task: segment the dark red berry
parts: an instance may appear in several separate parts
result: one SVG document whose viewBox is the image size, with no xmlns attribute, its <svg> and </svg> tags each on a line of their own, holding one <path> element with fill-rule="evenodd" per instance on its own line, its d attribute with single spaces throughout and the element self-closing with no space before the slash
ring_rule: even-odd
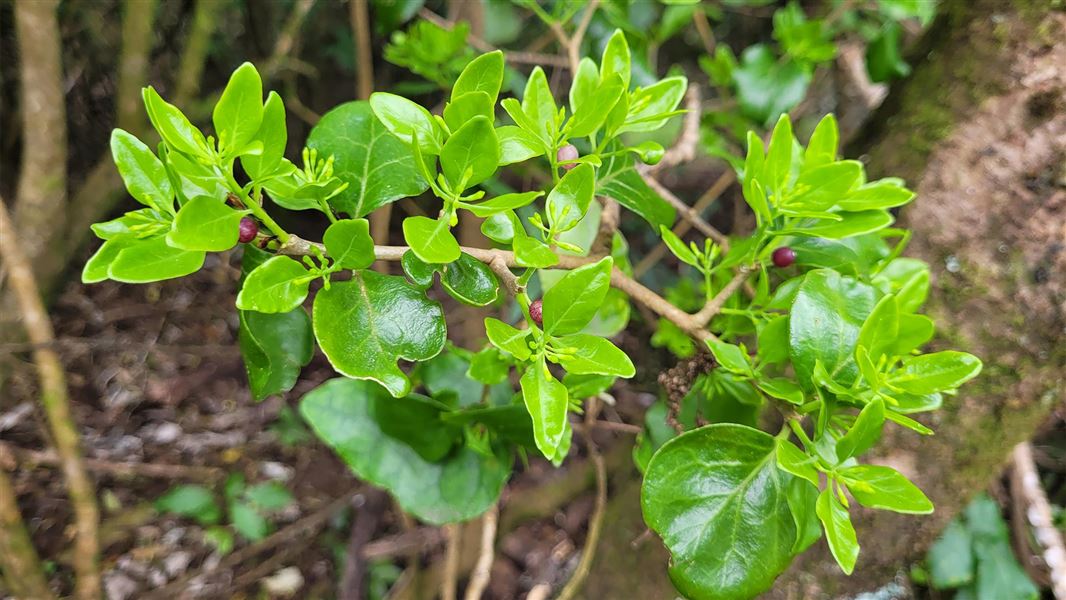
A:
<svg viewBox="0 0 1066 600">
<path fill-rule="evenodd" d="M 577 166 L 578 163 L 572 162 L 567 163 L 564 161 L 572 161 L 579 158 L 579 152 L 573 145 L 567 144 L 567 145 L 560 147 L 557 152 L 557 161 L 560 163 L 565 163 L 560 165 L 564 170 L 569 170 Z"/>
<path fill-rule="evenodd" d="M 255 220 L 246 216 L 241 219 L 239 226 L 239 237 L 238 239 L 240 243 L 247 243 L 255 239 L 258 233 L 258 226 Z"/>
<path fill-rule="evenodd" d="M 535 323 L 540 327 L 542 324 L 542 315 L 543 313 L 542 300 L 536 299 L 530 305 L 529 310 L 530 316 Z"/>
<path fill-rule="evenodd" d="M 796 256 L 795 252 L 789 247 L 778 247 L 772 254 L 772 261 L 775 266 L 779 268 L 784 268 L 790 266 L 795 262 Z"/>
</svg>

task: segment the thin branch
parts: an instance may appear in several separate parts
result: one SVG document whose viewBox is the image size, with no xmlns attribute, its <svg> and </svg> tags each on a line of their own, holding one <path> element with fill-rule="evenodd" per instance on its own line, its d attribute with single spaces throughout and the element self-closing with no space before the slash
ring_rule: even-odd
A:
<svg viewBox="0 0 1066 600">
<path fill-rule="evenodd" d="M 271 56 L 266 62 L 262 70 L 264 79 L 272 79 L 289 59 L 298 38 L 298 35 L 307 15 L 315 3 L 315 0 L 297 0 L 292 9 L 281 32 L 276 40 Z"/>
<path fill-rule="evenodd" d="M 530 591 L 526 597 L 526 600 L 548 600 L 551 593 L 551 586 L 547 583 L 537 583 Z"/>
<path fill-rule="evenodd" d="M 647 172 L 654 173 L 695 159 L 700 133 L 699 129 L 702 115 L 702 101 L 698 85 L 690 83 L 686 96 L 686 112 L 682 127 L 682 131 L 674 145 L 665 152 L 659 163 L 648 167 Z"/>
<path fill-rule="evenodd" d="M 572 600 L 580 592 L 591 569 L 601 534 L 607 501 L 607 479 L 605 462 L 591 434 L 591 424 L 595 422 L 599 409 L 599 400 L 594 397 L 589 399 L 585 417 L 585 438 L 587 449 L 594 466 L 596 475 L 596 495 L 594 509 L 590 519 L 585 543 L 580 560 L 573 574 L 558 596 L 557 600 Z"/>
<path fill-rule="evenodd" d="M 482 517 L 481 545 L 479 557 L 471 576 L 465 595 L 465 600 L 480 600 L 490 580 L 491 567 L 494 559 L 497 526 L 499 515 L 499 507 L 495 503 Z"/>
<path fill-rule="evenodd" d="M 446 538 L 446 550 L 444 570 L 444 575 L 441 582 L 440 594 L 441 600 L 456 600 L 456 591 L 460 561 L 461 528 L 458 524 L 453 523 L 444 526 Z"/>
<path fill-rule="evenodd" d="M 0 564 L 8 592 L 12 593 L 15 597 L 50 599 L 54 597 L 48 587 L 38 555 L 26 528 L 17 504 L 17 496 L 6 471 L 0 468 Z"/>
<path fill-rule="evenodd" d="M 535 52 L 504 50 L 505 60 L 513 64 L 529 64 L 564 68 L 568 68 L 569 64 L 565 57 Z M 418 13 L 420 17 L 440 27 L 450 30 L 454 28 L 456 24 L 450 20 L 445 18 L 426 8 L 421 8 Z M 467 37 L 467 42 L 478 51 L 487 53 L 499 49 L 475 35 L 471 32 Z"/>
<path fill-rule="evenodd" d="M 516 296 L 524 292 L 525 288 L 503 260 L 499 257 L 495 257 L 487 264 L 500 279 L 505 287 L 512 296 Z"/>
<path fill-rule="evenodd" d="M 338 591 L 338 600 L 361 600 L 366 597 L 368 562 L 364 555 L 363 550 L 377 528 L 381 513 L 387 503 L 388 498 L 382 490 L 371 489 L 362 495 L 362 503 L 352 502 L 356 505 L 353 513 L 351 529 L 344 568 Z M 361 500 L 359 496 L 352 500 Z"/>
<path fill-rule="evenodd" d="M 754 269 L 745 266 L 740 268 L 731 280 L 713 297 L 708 300 L 703 308 L 697 313 L 693 315 L 693 320 L 700 325 L 705 326 L 716 316 L 728 300 L 747 280 Z"/>
<path fill-rule="evenodd" d="M 694 208 L 686 204 L 649 174 L 642 172 L 641 174 L 646 183 L 676 209 L 682 218 L 689 221 L 702 234 L 716 242 L 724 251 L 728 251 L 729 242 L 727 237 L 704 220 Z"/>
<path fill-rule="evenodd" d="M 1061 532 L 1055 527 L 1049 502 L 1041 483 L 1033 458 L 1031 445 L 1027 442 L 1017 445 L 1013 452 L 1012 488 L 1016 493 L 1015 502 L 1022 503 L 1025 516 L 1042 551 L 1042 557 L 1047 567 L 1053 593 L 1058 600 L 1066 600 L 1066 549 Z"/>
<path fill-rule="evenodd" d="M 356 74 L 357 78 L 356 97 L 361 100 L 368 100 L 373 90 L 373 66 L 369 20 L 368 0 L 349 0 L 351 25 L 356 42 L 356 57 L 357 61 Z"/>
<path fill-rule="evenodd" d="M 23 251 L 6 207 L 0 198 L 0 255 L 7 266 L 10 286 L 16 298 L 24 327 L 30 342 L 40 346 L 33 354 L 39 377 L 41 402 L 47 416 L 72 505 L 76 532 L 74 544 L 75 596 L 85 600 L 99 598 L 101 590 L 101 581 L 98 567 L 99 551 L 98 533 L 99 513 L 93 484 L 86 470 L 80 448 L 80 439 L 71 411 L 64 370 L 58 355 L 49 345 L 55 340 L 52 325 L 42 301 L 30 265 Z"/>
<path fill-rule="evenodd" d="M 657 314 L 673 322 L 698 341 L 717 338 L 694 320 L 693 316 L 679 308 L 616 268 L 611 272 L 611 285 L 647 307 Z M 509 267 L 519 266 L 513 252 L 503 250 L 466 247 L 461 247 L 461 251 L 482 262 L 490 264 L 497 259 Z M 290 235 L 290 240 L 277 250 L 279 254 L 295 256 L 310 255 L 313 247 L 319 252 L 326 254 L 324 245 L 305 240 L 294 235 Z M 375 246 L 375 256 L 376 260 L 399 261 L 409 248 L 405 246 Z M 559 261 L 553 268 L 570 270 L 597 261 L 600 257 L 579 257 L 564 255 L 559 257 Z"/>
<path fill-rule="evenodd" d="M 85 458 L 84 463 L 87 470 L 119 477 L 140 477 L 202 481 L 218 481 L 227 475 L 226 471 L 216 467 L 134 462 L 118 462 L 89 458 Z M 8 452 L 21 462 L 23 467 L 44 466 L 53 467 L 62 466 L 63 459 L 53 451 L 40 451 L 18 448 L 0 441 L 0 452 Z"/>
</svg>

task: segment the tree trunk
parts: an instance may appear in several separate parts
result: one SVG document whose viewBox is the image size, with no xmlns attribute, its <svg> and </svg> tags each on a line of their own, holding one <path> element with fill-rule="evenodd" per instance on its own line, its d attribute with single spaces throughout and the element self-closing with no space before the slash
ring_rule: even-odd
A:
<svg viewBox="0 0 1066 600">
<path fill-rule="evenodd" d="M 1066 392 L 1066 155 L 1066 14 L 1050 11 L 1051 2 L 958 1 L 950 3 L 929 35 L 930 53 L 910 78 L 895 89 L 853 155 L 868 147 L 870 176 L 902 176 L 915 186 L 919 199 L 902 213 L 902 222 L 915 233 L 907 254 L 930 262 L 933 282 L 927 310 L 937 323 L 944 346 L 969 350 L 986 362 L 983 374 L 926 421 L 937 433 L 929 438 L 894 430 L 885 442 L 882 462 L 900 469 L 926 491 L 937 507 L 933 516 L 915 517 L 868 510 L 858 518 L 858 538 L 863 547 L 855 573 L 849 578 L 840 573 L 821 542 L 777 583 L 774 597 L 833 597 L 881 588 L 921 556 L 947 522 L 996 477 L 1016 444 L 1028 439 Z"/>
</svg>

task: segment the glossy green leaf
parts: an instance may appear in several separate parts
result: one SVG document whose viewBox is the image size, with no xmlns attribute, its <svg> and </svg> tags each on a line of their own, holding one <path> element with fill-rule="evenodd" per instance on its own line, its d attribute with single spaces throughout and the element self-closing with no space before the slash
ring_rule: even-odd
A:
<svg viewBox="0 0 1066 600">
<path fill-rule="evenodd" d="M 365 219 L 353 219 L 335 222 L 329 226 L 323 236 L 323 241 L 330 258 L 338 265 L 346 269 L 365 269 L 375 261 L 374 242 L 369 232 L 369 222 Z"/>
<path fill-rule="evenodd" d="M 853 357 L 859 332 L 868 315 L 873 309 L 877 299 L 877 292 L 867 285 L 829 270 L 816 270 L 808 273 L 801 284 L 793 304 L 789 321 L 790 333 L 790 356 L 800 382 L 809 381 L 814 371 L 815 362 L 820 360 L 832 377 L 844 385 L 850 385 L 859 372 Z"/>
<path fill-rule="evenodd" d="M 403 97 L 383 92 L 375 92 L 370 96 L 369 103 L 375 116 L 394 136 L 409 146 L 413 144 L 416 137 L 422 153 L 429 156 L 439 155 L 442 147 L 442 135 L 431 114 L 425 108 Z"/>
<path fill-rule="evenodd" d="M 651 460 L 644 478 L 641 501 L 644 517 L 650 528 L 659 534 L 672 554 L 670 576 L 680 592 L 689 599 L 738 599 L 754 597 L 770 588 L 774 580 L 790 563 L 797 530 L 786 499 L 786 489 L 792 477 L 776 468 L 774 437 L 750 427 L 732 424 L 715 424 L 687 432 L 665 443 Z"/>
<path fill-rule="evenodd" d="M 446 422 L 461 425 L 472 423 L 481 423 L 502 440 L 506 440 L 533 450 L 537 448 L 534 438 L 532 421 L 526 408 L 521 405 L 508 405 L 489 407 L 473 407 L 462 410 L 443 414 L 442 419 Z"/>
<path fill-rule="evenodd" d="M 552 376 L 541 358 L 530 365 L 520 379 L 523 399 L 527 409 L 532 417 L 534 436 L 538 448 L 544 456 L 550 460 L 555 459 L 563 447 L 569 425 L 567 418 L 568 394 L 566 387 Z"/>
<path fill-rule="evenodd" d="M 181 277 L 199 270 L 204 261 L 205 253 L 201 251 L 186 251 L 175 248 L 167 244 L 165 238 L 161 236 L 128 243 L 121 249 L 108 266 L 108 277 L 113 280 L 128 283 L 144 283 Z"/>
<path fill-rule="evenodd" d="M 594 171 L 592 166 L 587 164 L 581 164 L 566 173 L 548 195 L 546 202 L 547 213 L 554 232 L 563 232 L 574 228 L 586 214 L 593 199 L 596 184 Z"/>
<path fill-rule="evenodd" d="M 836 161 L 839 142 L 839 137 L 837 121 L 834 115 L 830 113 L 824 116 L 819 122 L 811 136 L 804 154 L 804 169 L 810 169 Z"/>
<path fill-rule="evenodd" d="M 316 339 L 329 361 L 338 372 L 349 377 L 377 381 L 396 397 L 402 397 L 410 391 L 410 381 L 396 363 L 401 359 L 413 361 L 429 360 L 443 349 L 446 331 L 441 305 L 426 298 L 422 291 L 412 286 L 402 277 L 384 275 L 366 270 L 357 272 L 350 281 L 333 283 L 329 288 L 318 292 L 314 301 L 313 324 Z"/>
<path fill-rule="evenodd" d="M 275 92 L 271 91 L 263 107 L 262 120 L 254 139 L 262 143 L 263 149 L 259 155 L 247 154 L 241 157 L 241 163 L 245 170 L 252 179 L 260 179 L 274 172 L 280 166 L 286 148 L 287 140 L 287 131 L 285 119 L 285 108 L 281 97 Z"/>
<path fill-rule="evenodd" d="M 875 364 L 886 354 L 893 354 L 894 347 L 898 340 L 900 319 L 898 305 L 894 295 L 885 295 L 876 305 L 861 327 L 857 341 L 857 345 L 866 348 L 870 360 Z"/>
<path fill-rule="evenodd" d="M 232 248 L 238 241 L 241 218 L 248 211 L 237 211 L 227 205 L 221 200 L 198 195 L 180 208 L 175 218 L 172 229 L 166 236 L 167 244 L 185 250 L 220 251 Z"/>
<path fill-rule="evenodd" d="M 512 457 L 501 451 L 487 455 L 462 446 L 439 462 L 427 462 L 409 444 L 386 433 L 373 407 L 379 402 L 404 402 L 388 398 L 388 392 L 371 382 L 333 378 L 302 398 L 299 410 L 320 438 L 333 448 L 361 479 L 388 490 L 404 510 L 427 523 L 442 524 L 475 518 L 497 501 L 500 493 L 510 474 Z"/>
<path fill-rule="evenodd" d="M 500 146 L 500 159 L 498 163 L 502 166 L 521 162 L 545 154 L 544 142 L 533 134 L 520 127 L 512 126 L 504 126 L 496 129 L 497 136 Z"/>
<path fill-rule="evenodd" d="M 560 363 L 569 373 L 610 375 L 627 378 L 633 377 L 635 373 L 635 368 L 629 357 L 620 349 L 608 340 L 604 338 L 587 334 L 572 334 L 557 340 L 557 345 L 575 349 L 574 353 Z"/>
<path fill-rule="evenodd" d="M 861 186 L 852 190 L 837 202 L 840 209 L 847 211 L 858 211 L 874 209 L 884 209 L 897 207 L 908 203 L 915 198 L 915 193 L 907 189 L 894 180 L 879 180 Z"/>
<path fill-rule="evenodd" d="M 810 169 L 804 168 L 795 183 L 793 194 L 784 205 L 790 207 L 797 207 L 812 211 L 826 210 L 836 205 L 861 181 L 863 169 L 861 162 L 851 160 L 834 162 Z"/>
<path fill-rule="evenodd" d="M 462 253 L 457 260 L 444 266 L 442 271 L 441 284 L 450 295 L 461 302 L 473 306 L 486 306 L 496 301 L 499 290 L 499 281 L 489 266 L 467 254 Z"/>
<path fill-rule="evenodd" d="M 668 227 L 660 226 L 660 233 L 663 241 L 672 253 L 681 261 L 692 266 L 698 266 L 699 263 L 695 254 L 688 245 L 687 245 L 675 234 Z"/>
<path fill-rule="evenodd" d="M 348 184 L 347 188 L 328 200 L 338 210 L 354 218 L 364 216 L 376 209 L 400 198 L 416 196 L 425 191 L 428 185 L 420 173 L 410 148 L 410 132 L 405 140 L 399 135 L 390 132 L 371 108 L 373 102 L 357 101 L 342 104 L 326 113 L 313 128 L 307 139 L 307 146 L 318 151 L 322 158 L 333 157 L 336 177 Z M 418 129 L 419 140 L 429 135 Z M 408 121 L 405 126 L 414 127 Z"/>
<path fill-rule="evenodd" d="M 811 80 L 811 73 L 795 60 L 788 59 L 780 60 L 767 44 L 754 44 L 746 49 L 742 54 L 734 75 L 738 101 L 743 114 L 760 123 L 771 123 L 781 115 L 796 106 L 804 97 Z"/>
<path fill-rule="evenodd" d="M 434 357 L 417 365 L 415 374 L 428 391 L 436 398 L 441 398 L 446 404 L 462 407 L 480 404 L 483 399 L 484 385 L 467 377 L 466 374 L 470 367 L 470 362 L 467 357 L 461 356 L 458 352 L 446 350 Z"/>
<path fill-rule="evenodd" d="M 143 204 L 161 211 L 172 211 L 174 191 L 163 164 L 150 149 L 133 135 L 121 129 L 114 129 L 110 141 L 111 152 L 117 168 L 131 196 Z"/>
<path fill-rule="evenodd" d="M 517 265 L 522 267 L 545 268 L 558 264 L 558 257 L 547 244 L 521 231 L 521 225 L 517 225 L 513 232 L 513 248 Z"/>
<path fill-rule="evenodd" d="M 822 523 L 831 552 L 845 574 L 851 574 L 856 563 L 860 547 L 847 509 L 843 506 L 833 493 L 828 487 L 821 492 L 817 501 L 817 516 Z"/>
<path fill-rule="evenodd" d="M 930 278 L 929 265 L 920 260 L 911 258 L 896 258 L 888 263 L 873 279 L 873 284 L 886 294 L 890 293 L 896 296 L 901 313 L 912 313 L 917 311 L 924 303 L 928 295 L 930 287 Z"/>
<path fill-rule="evenodd" d="M 495 104 L 503 80 L 504 70 L 504 56 L 501 51 L 497 50 L 482 55 L 471 61 L 462 71 L 452 88 L 451 97 L 453 101 L 459 97 L 472 92 L 482 92 L 488 95 L 492 104 Z"/>
<path fill-rule="evenodd" d="M 486 92 L 476 91 L 457 96 L 453 96 L 453 100 L 446 105 L 443 112 L 443 117 L 448 128 L 453 131 L 457 130 L 469 121 L 477 117 L 486 117 L 491 123 L 494 119 L 494 106 L 491 98 Z"/>
<path fill-rule="evenodd" d="M 788 402 L 795 405 L 802 405 L 805 400 L 805 395 L 801 386 L 788 378 L 769 378 L 761 377 L 755 381 L 757 386 L 762 392 L 771 397 Z"/>
<path fill-rule="evenodd" d="M 983 367 L 980 359 L 968 353 L 955 351 L 944 351 L 905 358 L 902 367 L 891 374 L 887 380 L 890 385 L 911 393 L 923 394 L 954 389 L 978 375 Z"/>
<path fill-rule="evenodd" d="M 528 205 L 538 198 L 543 195 L 543 191 L 529 191 L 531 192 L 514 193 L 504 194 L 485 201 L 476 203 L 461 203 L 462 208 L 468 210 L 479 217 L 488 217 L 495 214 L 520 208 Z"/>
<path fill-rule="evenodd" d="M 528 127 L 516 119 L 516 123 L 524 128 L 530 128 L 532 133 L 546 140 L 550 140 L 548 132 L 554 129 L 554 122 L 557 110 L 554 98 L 543 70 L 538 65 L 532 71 L 526 85 L 521 104 L 522 113 L 528 118 Z"/>
<path fill-rule="evenodd" d="M 262 400 L 271 395 L 287 392 L 294 386 L 303 367 L 310 362 L 313 352 L 313 337 L 310 318 L 302 308 L 297 308 L 289 312 L 272 314 L 250 311 L 239 311 L 239 343 L 253 398 Z"/>
<path fill-rule="evenodd" d="M 500 146 L 494 129 L 490 121 L 483 117 L 476 117 L 466 123 L 449 137 L 442 150 L 440 159 L 442 171 L 453 187 L 458 189 L 462 182 L 466 189 L 486 180 L 494 174 L 500 161 Z"/>
<path fill-rule="evenodd" d="M 612 198 L 647 221 L 657 230 L 662 226 L 671 227 L 676 219 L 676 210 L 652 189 L 647 184 L 633 166 L 632 158 L 628 154 L 613 156 L 605 159 L 603 165 L 597 170 L 597 194 Z"/>
<path fill-rule="evenodd" d="M 433 219 L 422 216 L 415 216 L 404 219 L 402 226 L 406 242 L 417 257 L 426 263 L 441 264 L 453 262 L 459 258 L 461 251 L 458 243 L 451 231 L 450 226 L 446 218 Z"/>
<path fill-rule="evenodd" d="M 600 79 L 597 65 L 592 58 L 585 57 L 580 60 L 578 69 L 573 79 L 568 96 L 571 114 L 575 114 L 585 106 L 587 101 L 595 92 L 599 86 Z"/>
<path fill-rule="evenodd" d="M 788 505 L 797 528 L 797 536 L 791 550 L 795 554 L 802 553 L 822 537 L 822 528 L 816 512 L 819 493 L 817 486 L 811 485 L 799 478 L 794 478 L 789 484 L 787 490 Z"/>
<path fill-rule="evenodd" d="M 808 481 L 815 487 L 820 485 L 819 473 L 815 466 L 815 459 L 786 439 L 776 439 L 776 457 L 778 467 L 790 474 Z"/>
<path fill-rule="evenodd" d="M 684 96 L 688 83 L 686 78 L 681 76 L 667 78 L 645 88 L 639 88 L 632 93 L 629 101 L 628 112 L 625 121 L 616 133 L 631 132 L 650 132 L 661 128 L 674 115 L 677 108 Z"/>
<path fill-rule="evenodd" d="M 428 264 L 419 259 L 411 250 L 407 250 L 401 258 L 401 266 L 404 272 L 411 281 L 418 287 L 424 290 L 433 284 L 434 279 L 434 275 L 437 271 L 437 265 Z"/>
<path fill-rule="evenodd" d="M 105 241 L 85 264 L 82 271 L 82 283 L 96 283 L 108 279 L 108 273 L 110 266 L 121 250 L 128 246 L 136 243 L 136 241 L 127 239 L 114 239 Z"/>
<path fill-rule="evenodd" d="M 497 319 L 489 317 L 485 319 L 486 335 L 492 344 L 501 350 L 509 353 L 519 360 L 525 360 L 530 357 L 531 351 L 526 341 L 531 333 L 529 329 L 519 330 Z"/>
<path fill-rule="evenodd" d="M 879 397 L 864 407 L 849 430 L 836 444 L 837 459 L 842 462 L 850 458 L 861 455 L 871 448 L 880 440 L 885 418 L 885 409 L 884 402 Z"/>
<path fill-rule="evenodd" d="M 752 370 L 750 360 L 745 351 L 736 345 L 716 339 L 708 339 L 706 343 L 714 356 L 719 366 L 729 371 L 744 375 L 752 375 Z"/>
<path fill-rule="evenodd" d="M 267 313 L 286 313 L 300 306 L 307 297 L 309 285 L 314 278 L 300 262 L 285 256 L 275 256 L 250 272 L 246 278 L 236 301 L 237 309 Z"/>
<path fill-rule="evenodd" d="M 892 411 L 904 414 L 909 414 L 932 411 L 941 408 L 943 402 L 942 395 L 936 392 L 922 395 L 904 394 L 892 392 L 891 397 L 896 400 L 897 404 L 890 407 Z"/>
<path fill-rule="evenodd" d="M 603 301 L 609 288 L 613 261 L 612 257 L 606 257 L 597 262 L 574 269 L 562 278 L 543 296 L 543 320 L 545 333 L 551 335 L 563 335 L 580 331 L 592 318 Z"/>
<path fill-rule="evenodd" d="M 765 184 L 775 193 L 786 188 L 791 174 L 793 149 L 796 142 L 792 132 L 791 121 L 786 113 L 778 119 L 771 136 L 763 169 Z"/>
<path fill-rule="evenodd" d="M 624 89 L 628 89 L 630 78 L 631 63 L 630 50 L 625 35 L 621 29 L 616 29 L 607 42 L 602 55 L 600 65 L 600 81 L 607 81 L 612 75 L 616 75 L 621 79 Z"/>
<path fill-rule="evenodd" d="M 876 232 L 889 226 L 895 221 L 891 213 L 883 210 L 865 211 L 842 213 L 833 213 L 843 218 L 838 221 L 827 219 L 823 219 L 812 222 L 807 222 L 788 230 L 789 234 L 835 239 L 839 239 Z"/>
<path fill-rule="evenodd" d="M 488 385 L 493 385 L 501 383 L 507 380 L 512 362 L 502 351 L 493 346 L 487 346 L 472 356 L 466 376 L 475 381 Z"/>
<path fill-rule="evenodd" d="M 253 140 L 261 125 L 263 116 L 263 96 L 262 83 L 259 73 L 251 63 L 245 62 L 233 72 L 213 111 L 212 118 L 219 144 L 225 154 L 233 157 L 247 144 Z"/>
<path fill-rule="evenodd" d="M 591 92 L 579 111 L 575 111 L 567 125 L 567 135 L 572 138 L 588 136 L 597 130 L 602 126 L 610 111 L 624 91 L 622 79 L 616 75 L 612 75 L 610 79 L 600 84 Z"/>
<path fill-rule="evenodd" d="M 142 95 L 150 121 L 167 145 L 174 149 L 191 156 L 208 157 L 206 140 L 200 130 L 193 126 L 181 111 L 176 107 L 164 101 L 150 85 L 142 90 Z"/>
<path fill-rule="evenodd" d="M 897 355 L 905 355 L 919 348 L 932 339 L 935 333 L 935 324 L 930 318 L 923 315 L 904 314 L 900 316 L 897 338 L 891 352 Z"/>
<path fill-rule="evenodd" d="M 859 503 L 869 508 L 881 509 L 908 514 L 931 514 L 934 509 L 932 502 L 926 497 L 924 493 L 899 472 L 889 467 L 877 465 L 859 465 L 842 469 L 838 472 L 846 483 L 848 489 Z"/>
</svg>

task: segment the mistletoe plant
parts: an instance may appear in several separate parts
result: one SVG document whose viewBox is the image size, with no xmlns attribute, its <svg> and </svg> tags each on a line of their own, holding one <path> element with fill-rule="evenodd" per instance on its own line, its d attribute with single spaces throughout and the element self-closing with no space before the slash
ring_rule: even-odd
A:
<svg viewBox="0 0 1066 600">
<path fill-rule="evenodd" d="M 917 313 L 928 291 L 928 266 L 900 256 L 907 239 L 888 210 L 914 198 L 898 179 L 866 182 L 861 163 L 838 159 L 836 121 L 826 116 L 804 148 L 795 141 L 787 115 L 779 121 L 767 146 L 749 134 L 742 191 L 759 224 L 753 235 L 725 243 L 686 244 L 670 232 L 676 210 L 648 186 L 637 163 L 655 164 L 665 151 L 653 142 L 632 143 L 630 134 L 656 131 L 675 115 L 688 83 L 674 76 L 645 87 L 631 86 L 629 47 L 617 31 L 597 62 L 585 57 L 575 71 L 566 106 L 558 106 L 541 68 L 533 69 L 521 98 L 498 99 L 506 68 L 500 51 L 481 55 L 462 69 L 440 116 L 401 96 L 384 93 L 334 108 L 311 131 L 299 166 L 286 159 L 285 107 L 273 91 L 263 102 L 261 77 L 250 63 L 237 68 L 213 111 L 214 135 L 206 135 L 150 87 L 143 94 L 149 118 L 162 140 L 155 152 L 129 133 L 116 129 L 110 146 L 129 193 L 145 207 L 92 227 L 104 243 L 84 268 L 83 281 L 149 282 L 184 276 L 201 269 L 206 255 L 244 243 L 242 284 L 237 299 L 240 345 L 255 399 L 291 390 L 316 343 L 339 375 L 303 397 L 300 410 L 319 438 L 333 448 L 360 478 L 389 490 L 406 511 L 436 525 L 475 518 L 496 502 L 518 455 L 536 451 L 558 466 L 569 453 L 572 431 L 569 414 L 636 370 L 629 357 L 606 338 L 624 328 L 629 309 L 623 292 L 642 302 L 711 351 L 718 366 L 694 385 L 683 406 L 654 407 L 635 455 L 645 472 L 642 502 L 645 518 L 673 553 L 672 577 L 681 593 L 694 598 L 750 597 L 768 588 L 793 557 L 824 535 L 843 570 L 851 572 L 859 549 L 849 518 L 849 502 L 906 513 L 928 513 L 933 505 L 904 476 L 888 467 L 858 464 L 888 422 L 929 434 L 910 414 L 934 409 L 982 366 L 975 357 L 959 352 L 920 353 L 933 334 L 933 322 Z M 612 199 L 645 220 L 692 271 L 704 308 L 688 314 L 630 279 L 625 239 L 601 223 L 598 197 Z M 445 294 L 473 306 L 517 306 L 508 321 L 488 317 L 484 323 L 488 344 L 476 352 L 448 346 L 443 308 L 426 293 L 437 281 Z M 428 192 L 433 216 L 409 216 L 402 222 L 406 246 L 375 246 L 365 215 L 398 199 Z M 319 244 L 285 231 L 267 212 L 270 206 L 321 212 L 329 223 Z M 496 176 L 501 167 L 527 161 L 547 163 L 543 189 L 511 191 Z M 482 230 L 496 248 L 462 248 L 451 230 L 466 213 L 485 218 Z M 765 404 L 780 408 L 780 434 L 763 433 L 749 415 Z M 400 261 L 404 276 L 369 270 L 375 260 Z M 729 403 L 751 407 L 747 418 L 720 409 Z M 497 125 L 497 103 L 513 124 Z M 316 281 L 311 317 L 303 307 Z M 534 275 L 543 294 L 531 299 Z"/>
</svg>

